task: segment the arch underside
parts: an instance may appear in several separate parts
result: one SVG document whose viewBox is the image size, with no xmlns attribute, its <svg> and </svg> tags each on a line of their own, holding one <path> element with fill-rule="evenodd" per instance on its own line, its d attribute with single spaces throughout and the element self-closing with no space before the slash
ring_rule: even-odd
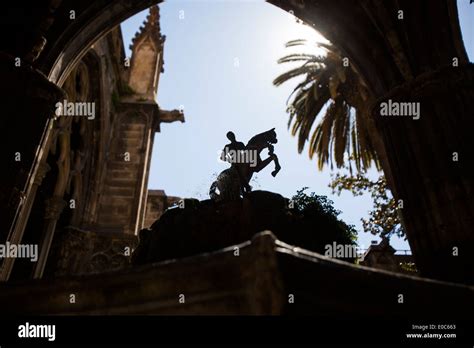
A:
<svg viewBox="0 0 474 348">
<path fill-rule="evenodd" d="M 384 169 L 396 198 L 404 200 L 405 207 L 402 213 L 410 244 L 421 270 L 428 276 L 451 277 L 442 268 L 447 265 L 460 268 L 458 279 L 474 278 L 472 261 L 465 259 L 452 260 L 448 253 L 455 244 L 462 244 L 467 253 L 474 251 L 474 238 L 471 232 L 474 213 L 474 187 L 465 163 L 454 167 L 448 156 L 455 150 L 467 158 L 473 153 L 468 130 L 472 129 L 473 95 L 473 68 L 469 65 L 460 32 L 455 1 L 441 0 L 398 1 L 394 0 L 377 1 L 317 0 L 313 1 L 293 0 L 269 0 L 271 4 L 292 12 L 306 23 L 317 29 L 341 51 L 360 72 L 368 87 L 378 100 L 371 108 L 373 121 L 381 137 L 386 158 Z M 44 36 L 47 43 L 34 65 L 45 74 L 52 83 L 62 86 L 72 70 L 93 44 L 128 17 L 161 1 L 151 0 L 121 1 L 94 0 L 80 1 L 63 1 L 53 12 L 53 18 L 38 15 L 37 21 L 30 25 L 30 36 L 18 50 L 28 52 L 36 47 L 35 37 Z M 388 98 L 403 100 L 409 99 L 422 102 L 422 119 L 417 123 L 382 119 L 377 113 L 377 104 Z M 77 17 L 72 22 L 66 15 L 73 7 Z M 452 69 L 453 58 L 459 58 L 459 69 Z M 399 19 L 399 10 L 403 10 L 403 20 Z"/>
</svg>

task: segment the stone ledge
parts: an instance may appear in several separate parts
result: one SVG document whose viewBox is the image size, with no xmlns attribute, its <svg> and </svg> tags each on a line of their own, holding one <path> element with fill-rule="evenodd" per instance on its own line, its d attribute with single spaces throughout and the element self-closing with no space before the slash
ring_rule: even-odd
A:
<svg viewBox="0 0 474 348">
<path fill-rule="evenodd" d="M 96 315 L 103 314 L 207 315 L 307 315 L 342 318 L 372 316 L 392 318 L 428 318 L 437 317 L 463 319 L 471 317 L 474 306 L 474 287 L 431 280 L 363 267 L 332 259 L 277 241 L 271 232 L 261 232 L 250 241 L 217 251 L 177 260 L 172 260 L 111 272 L 94 275 L 6 284 L 0 286 L 0 305 L 4 314 Z M 405 303 L 399 304 L 396 297 L 400 293 L 404 293 Z M 69 294 L 76 294 L 76 304 L 69 304 Z M 288 304 L 288 294 L 295 295 L 295 303 Z M 185 303 L 179 303 L 180 294 L 185 295 Z M 239 249 L 239 256 L 235 256 L 235 248 Z"/>
</svg>

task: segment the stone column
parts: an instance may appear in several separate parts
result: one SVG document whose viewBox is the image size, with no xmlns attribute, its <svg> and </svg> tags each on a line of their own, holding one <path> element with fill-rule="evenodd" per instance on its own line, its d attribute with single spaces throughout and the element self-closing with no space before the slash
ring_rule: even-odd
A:
<svg viewBox="0 0 474 348">
<path fill-rule="evenodd" d="M 33 182 L 30 188 L 26 194 L 22 194 L 18 204 L 18 211 L 17 222 L 7 237 L 7 241 L 12 244 L 20 244 L 22 240 L 24 231 L 28 220 L 28 217 L 32 208 L 38 187 L 40 186 L 44 178 L 51 168 L 47 163 L 42 163 L 38 165 L 37 171 L 33 175 Z M 8 280 L 14 265 L 15 259 L 13 258 L 8 258 L 4 260 L 0 269 L 0 280 L 4 281 Z"/>
<path fill-rule="evenodd" d="M 0 53 L 0 73 L 3 78 L 0 87 L 0 93 L 2 97 L 2 114 L 5 116 L 0 119 L 0 127 L 6 131 L 2 135 L 2 146 L 0 150 L 0 155 L 4 163 L 0 176 L 0 209 L 2 213 L 2 219 L 0 219 L 0 242 L 5 242 L 14 229 L 13 224 L 17 222 L 21 213 L 21 208 L 30 197 L 28 196 L 44 152 L 39 148 L 47 136 L 49 124 L 54 113 L 55 103 L 64 97 L 62 90 L 47 79 L 44 75 L 33 68 L 24 60 Z"/>
<path fill-rule="evenodd" d="M 45 201 L 45 225 L 42 237 L 40 244 L 39 249 L 40 250 L 37 263 L 34 270 L 33 278 L 38 279 L 42 277 L 46 264 L 47 259 L 50 249 L 56 228 L 57 222 L 66 204 L 62 197 L 54 196 Z"/>
<path fill-rule="evenodd" d="M 420 75 L 413 80 L 395 88 L 377 101 L 373 107 L 372 114 L 382 134 L 396 189 L 396 199 L 401 200 L 403 207 L 401 211 L 409 242 L 415 258 L 417 267 L 423 276 L 474 284 L 474 174 L 472 162 L 474 158 L 473 123 L 474 111 L 474 64 L 466 64 L 458 67 L 447 66 L 434 71 Z M 420 102 L 420 118 L 416 120 L 407 116 L 380 116 L 380 103 L 388 101 L 397 102 Z"/>
</svg>

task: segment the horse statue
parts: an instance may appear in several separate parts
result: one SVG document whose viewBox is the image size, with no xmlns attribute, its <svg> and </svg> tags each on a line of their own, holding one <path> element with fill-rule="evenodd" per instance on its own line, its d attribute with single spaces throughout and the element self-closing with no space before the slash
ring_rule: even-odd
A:
<svg viewBox="0 0 474 348">
<path fill-rule="evenodd" d="M 275 127 L 265 132 L 256 135 L 250 139 L 246 145 L 235 140 L 235 136 L 233 132 L 227 132 L 227 138 L 232 142 L 226 145 L 221 154 L 221 160 L 231 163 L 231 167 L 221 172 L 212 184 L 210 188 L 209 194 L 211 198 L 216 201 L 225 201 L 238 199 L 251 191 L 251 187 L 249 183 L 254 173 L 259 172 L 272 162 L 275 162 L 275 167 L 271 174 L 274 178 L 281 169 L 276 153 L 274 155 L 274 146 L 277 142 Z M 268 150 L 268 158 L 262 161 L 260 154 L 266 147 Z"/>
</svg>

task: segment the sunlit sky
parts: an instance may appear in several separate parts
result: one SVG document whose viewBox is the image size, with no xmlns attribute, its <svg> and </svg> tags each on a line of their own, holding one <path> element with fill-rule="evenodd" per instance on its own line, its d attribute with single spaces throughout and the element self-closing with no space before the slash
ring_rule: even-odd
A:
<svg viewBox="0 0 474 348">
<path fill-rule="evenodd" d="M 334 196 L 328 186 L 331 180 L 331 171 L 328 167 L 321 171 L 317 170 L 316 161 L 309 159 L 307 149 L 299 155 L 297 151 L 297 139 L 289 133 L 287 126 L 286 100 L 299 80 L 291 81 L 277 88 L 271 83 L 276 77 L 290 68 L 289 64 L 279 65 L 276 60 L 289 53 L 298 50 L 285 48 L 285 42 L 296 39 L 306 39 L 312 42 L 324 40 L 313 28 L 297 22 L 292 15 L 264 1 L 224 0 L 195 1 L 185 0 L 173 0 L 160 4 L 161 30 L 166 37 L 164 52 L 165 71 L 160 78 L 157 101 L 161 108 L 170 110 L 184 108 L 186 123 L 161 124 L 161 132 L 155 135 L 149 183 L 149 189 L 164 189 L 167 195 L 207 199 L 209 188 L 216 175 L 229 166 L 218 161 L 217 154 L 228 141 L 225 135 L 231 129 L 236 135 L 238 140 L 245 143 L 254 135 L 275 127 L 279 141 L 274 147 L 283 168 L 275 178 L 270 175 L 273 164 L 256 175 L 251 183 L 254 189 L 268 190 L 290 197 L 303 187 L 309 187 L 308 191 L 327 196 L 334 201 L 334 206 L 342 212 L 340 216 L 345 222 L 357 226 L 359 248 L 367 248 L 376 237 L 363 231 L 360 219 L 367 216 L 373 202 L 368 195 L 356 197 L 347 192 Z M 458 3 L 464 39 L 471 61 L 474 54 L 473 40 L 474 4 L 469 7 L 469 0 L 463 0 Z M 128 47 L 134 34 L 145 19 L 148 11 L 142 11 L 121 24 L 127 56 L 131 54 Z M 407 241 L 393 237 L 390 243 L 397 249 L 409 249 Z M 368 176 L 375 179 L 379 174 L 373 169 Z M 305 52 L 311 52 L 315 48 L 306 48 Z"/>
</svg>

